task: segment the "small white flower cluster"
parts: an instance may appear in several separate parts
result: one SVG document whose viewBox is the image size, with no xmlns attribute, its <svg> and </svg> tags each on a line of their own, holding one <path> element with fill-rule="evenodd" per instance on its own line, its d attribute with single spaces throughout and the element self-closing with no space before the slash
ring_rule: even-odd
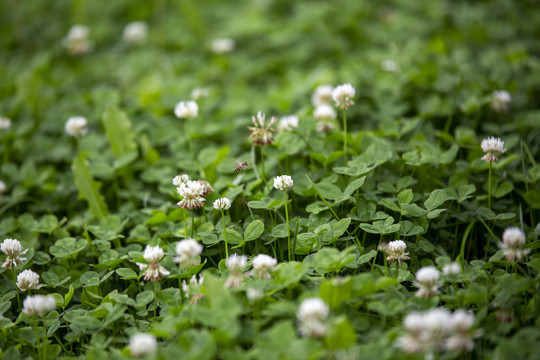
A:
<svg viewBox="0 0 540 360">
<path fill-rule="evenodd" d="M 188 175 L 184 174 L 180 174 L 180 175 L 175 176 L 172 181 L 173 185 L 177 186 L 177 187 L 181 185 L 182 184 L 186 184 L 189 180 L 189 179 Z"/>
<path fill-rule="evenodd" d="M 147 23 L 142 21 L 135 21 L 127 24 L 124 29 L 122 39 L 127 43 L 137 44 L 141 44 L 145 43 L 147 39 L 148 27 Z"/>
<path fill-rule="evenodd" d="M 198 114 L 198 106 L 196 102 L 192 100 L 188 100 L 190 101 L 180 101 L 180 102 L 176 104 L 174 111 L 175 116 L 180 119 L 183 118 L 188 119 L 196 117 Z"/>
<path fill-rule="evenodd" d="M 481 159 L 487 162 L 495 162 L 499 161 L 498 154 L 501 154 L 505 152 L 504 146 L 504 142 L 499 138 L 492 137 L 488 137 L 482 141 L 481 145 L 482 149 L 486 154 Z"/>
<path fill-rule="evenodd" d="M 86 117 L 77 116 L 75 117 L 70 117 L 67 121 L 65 125 L 65 131 L 69 136 L 77 138 L 85 135 L 88 133 L 87 122 Z"/>
<path fill-rule="evenodd" d="M 199 275 L 199 280 L 194 274 L 190 280 L 188 285 L 184 279 L 182 282 L 182 288 L 187 299 L 190 299 L 190 304 L 195 304 L 199 302 L 204 296 L 204 294 L 200 293 L 200 289 L 204 281 L 204 277 L 201 275 Z"/>
<path fill-rule="evenodd" d="M 200 264 L 200 257 L 199 257 L 203 250 L 203 246 L 194 239 L 185 239 L 177 243 L 176 248 L 176 253 L 178 256 L 174 258 L 175 263 L 180 263 L 182 268 L 198 265 Z"/>
<path fill-rule="evenodd" d="M 89 52 L 93 50 L 93 45 L 89 38 L 89 27 L 82 25 L 74 25 L 69 31 L 67 35 L 63 40 L 62 45 L 67 48 L 69 55 L 81 55 Z"/>
<path fill-rule="evenodd" d="M 23 292 L 30 290 L 36 290 L 42 287 L 39 283 L 39 274 L 38 274 L 31 270 L 27 269 L 18 274 L 17 279 L 17 287 Z"/>
<path fill-rule="evenodd" d="M 332 100 L 332 93 L 334 89 L 332 85 L 325 84 L 317 87 L 312 97 L 312 102 L 315 107 L 313 115 L 317 121 L 316 128 L 319 132 L 325 131 L 329 131 L 335 128 L 334 120 L 337 116 L 336 112 L 330 104 Z"/>
<path fill-rule="evenodd" d="M 416 276 L 416 281 L 413 283 L 418 289 L 415 296 L 423 298 L 428 298 L 432 297 L 438 293 L 438 289 L 441 284 L 439 281 L 440 272 L 436 268 L 431 266 L 426 266 L 428 267 L 423 267 L 417 271 Z"/>
<path fill-rule="evenodd" d="M 272 144 L 274 140 L 272 133 L 276 130 L 271 127 L 277 122 L 277 118 L 272 117 L 269 122 L 267 126 L 266 122 L 266 118 L 265 114 L 259 111 L 256 116 L 252 116 L 252 122 L 254 126 L 250 126 L 246 127 L 252 132 L 248 138 L 252 139 L 253 144 L 261 146 L 264 146 Z"/>
<path fill-rule="evenodd" d="M 37 315 L 40 317 L 42 317 L 50 311 L 56 308 L 56 302 L 53 296 L 49 295 L 44 296 L 42 295 L 36 295 L 34 296 L 27 296 L 23 303 L 23 313 L 30 315 Z"/>
<path fill-rule="evenodd" d="M 144 279 L 147 281 L 158 281 L 171 273 L 169 271 L 159 264 L 164 255 L 163 249 L 158 246 L 146 246 L 143 256 L 147 263 L 135 263 L 139 266 L 140 270 L 144 271 Z"/>
<path fill-rule="evenodd" d="M 198 100 L 202 98 L 205 98 L 209 96 L 209 91 L 207 88 L 201 87 L 197 87 L 193 89 L 190 95 L 190 97 L 194 100 Z"/>
<path fill-rule="evenodd" d="M 472 351 L 474 347 L 474 339 L 478 334 L 470 331 L 474 323 L 474 314 L 462 310 L 458 310 L 451 314 L 447 309 L 439 308 L 435 308 L 423 313 L 415 312 L 407 315 L 403 322 L 404 327 L 407 333 L 397 339 L 398 345 L 401 349 L 408 353 L 418 353 L 449 350 L 451 351 L 468 352 Z"/>
<path fill-rule="evenodd" d="M 244 273 L 244 269 L 246 268 L 248 260 L 246 256 L 234 254 L 227 258 L 225 264 L 230 273 L 225 283 L 225 287 L 237 288 L 241 285 L 246 276 L 249 276 L 249 272 Z M 260 254 L 255 256 L 252 263 L 253 268 L 251 272 L 252 276 L 262 279 L 271 279 L 271 274 L 275 269 L 277 264 L 277 260 L 265 254 Z"/>
<path fill-rule="evenodd" d="M 512 99 L 510 93 L 505 90 L 495 90 L 492 95 L 492 100 L 490 105 L 492 109 L 496 112 L 500 113 L 502 112 L 506 113 L 508 110 L 509 105 Z"/>
<path fill-rule="evenodd" d="M 213 205 L 214 209 L 223 211 L 229 209 L 231 206 L 231 202 L 228 198 L 224 197 L 222 198 L 220 198 L 214 201 Z"/>
<path fill-rule="evenodd" d="M 381 61 L 380 66 L 381 64 L 382 69 L 388 72 L 397 72 L 399 71 L 399 67 L 397 63 L 393 60 L 389 59 L 384 59 L 386 60 Z"/>
<path fill-rule="evenodd" d="M 390 264 L 391 263 L 397 260 L 400 266 L 401 262 L 405 260 L 411 259 L 407 256 L 409 253 L 405 251 L 407 247 L 404 241 L 400 240 L 396 240 L 388 243 L 386 250 L 387 260 Z"/>
<path fill-rule="evenodd" d="M 332 99 L 332 93 L 334 89 L 332 85 L 326 84 L 325 85 L 321 85 L 316 88 L 312 96 L 312 104 L 316 107 L 317 107 L 321 105 L 327 105 L 331 103 Z"/>
<path fill-rule="evenodd" d="M 180 196 L 182 196 L 182 200 L 176 204 L 185 209 L 193 210 L 199 208 L 203 206 L 206 199 L 203 197 L 204 189 L 203 185 L 198 181 L 193 181 L 189 180 L 185 183 L 181 183 L 179 187 L 178 185 L 177 191 Z"/>
<path fill-rule="evenodd" d="M 229 52 L 233 51 L 236 45 L 234 40 L 230 38 L 218 38 L 213 41 L 211 45 L 211 48 L 214 53 L 219 54 L 229 53 Z"/>
<path fill-rule="evenodd" d="M 130 337 L 129 345 L 129 349 L 132 356 L 136 357 L 140 357 L 154 353 L 157 349 L 158 346 L 156 338 L 154 335 L 146 333 L 136 333 Z"/>
<path fill-rule="evenodd" d="M 281 175 L 283 176 L 278 176 L 274 178 L 274 188 L 279 190 L 284 191 L 293 186 L 293 181 L 291 177 L 292 176 L 285 175 Z"/>
<path fill-rule="evenodd" d="M 335 88 L 332 93 L 332 97 L 336 104 L 336 106 L 340 107 L 343 109 L 347 109 L 353 105 L 354 105 L 354 101 L 351 99 L 355 97 L 355 88 L 351 84 L 347 83 Z"/>
<path fill-rule="evenodd" d="M 499 246 L 503 251 L 505 258 L 509 261 L 518 261 L 529 253 L 531 251 L 528 249 L 522 249 L 523 245 L 526 243 L 526 239 L 525 235 L 522 230 L 517 227 L 510 227 L 505 229 L 502 236 L 503 242 Z"/>
<path fill-rule="evenodd" d="M 253 266 L 252 275 L 261 278 L 267 278 L 267 279 L 271 278 L 270 272 L 274 271 L 278 261 L 274 258 L 265 254 L 259 254 L 253 259 L 252 266 Z"/>
<path fill-rule="evenodd" d="M 446 276 L 453 277 L 458 275 L 461 274 L 461 267 L 459 263 L 455 262 L 451 262 L 446 264 L 445 264 L 442 269 L 443 274 Z"/>
<path fill-rule="evenodd" d="M 246 295 L 249 301 L 250 300 L 252 302 L 256 302 L 263 298 L 264 297 L 264 293 L 263 290 L 256 288 L 248 288 L 246 292 Z"/>
<path fill-rule="evenodd" d="M 0 130 L 4 130 L 10 128 L 12 124 L 11 120 L 9 118 L 1 117 L 0 118 Z"/>
<path fill-rule="evenodd" d="M 294 115 L 286 115 L 288 116 L 281 117 L 277 126 L 278 131 L 291 130 L 294 128 L 297 128 L 299 124 L 299 120 L 298 116 Z"/>
<path fill-rule="evenodd" d="M 12 268 L 16 267 L 21 263 L 26 260 L 26 258 L 19 256 L 27 253 L 28 249 L 22 250 L 22 246 L 18 239 L 8 239 L 10 238 L 4 240 L 0 246 L 1 251 L 8 256 L 2 266 L 4 268 L 12 269 Z"/>
<path fill-rule="evenodd" d="M 319 298 L 308 298 L 302 302 L 297 313 L 297 317 L 299 321 L 299 331 L 303 336 L 319 338 L 324 336 L 327 331 L 327 327 L 324 322 L 328 316 L 329 312 L 329 307 L 324 301 Z"/>
</svg>

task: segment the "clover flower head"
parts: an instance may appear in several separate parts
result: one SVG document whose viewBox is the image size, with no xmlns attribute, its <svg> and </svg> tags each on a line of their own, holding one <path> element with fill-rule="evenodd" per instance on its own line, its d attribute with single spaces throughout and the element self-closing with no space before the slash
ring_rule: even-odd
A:
<svg viewBox="0 0 540 360">
<path fill-rule="evenodd" d="M 0 118 L 0 130 L 4 130 L 10 128 L 12 124 L 11 120 L 9 118 L 1 117 Z"/>
<path fill-rule="evenodd" d="M 7 187 L 5 183 L 6 182 L 4 182 L 0 180 L 0 195 L 1 195 L 6 191 Z"/>
<path fill-rule="evenodd" d="M 321 85 L 316 88 L 312 96 L 312 104 L 317 107 L 323 105 L 327 105 L 328 103 L 329 105 L 332 100 L 332 94 L 334 89 L 332 85 L 326 84 L 325 85 Z"/>
<path fill-rule="evenodd" d="M 144 279 L 147 281 L 159 281 L 164 277 L 169 275 L 170 273 L 167 269 L 158 264 L 164 255 L 163 249 L 158 246 L 147 246 L 144 251 L 143 256 L 147 263 L 135 263 L 139 266 L 140 270 L 144 271 Z"/>
<path fill-rule="evenodd" d="M 42 287 L 39 283 L 39 275 L 31 270 L 27 269 L 18 274 L 17 279 L 17 286 L 23 293 L 27 290 L 36 290 Z"/>
<path fill-rule="evenodd" d="M 327 327 L 324 322 L 329 314 L 329 308 L 327 304 L 319 298 L 308 298 L 302 302 L 297 313 L 297 317 L 299 321 L 299 331 L 304 336 L 319 338 L 325 335 L 327 331 Z"/>
<path fill-rule="evenodd" d="M 200 288 L 203 284 L 205 278 L 201 275 L 197 278 L 194 274 L 190 280 L 188 285 L 184 279 L 182 282 L 182 288 L 187 299 L 190 299 L 190 304 L 195 304 L 199 302 L 204 296 L 204 294 L 200 293 Z"/>
<path fill-rule="evenodd" d="M 181 101 L 175 106 L 174 113 L 177 118 L 183 118 L 187 119 L 196 117 L 198 114 L 198 106 L 196 102 L 191 100 L 189 101 Z"/>
<path fill-rule="evenodd" d="M 285 116 L 280 118 L 282 119 L 280 119 L 277 127 L 278 131 L 291 130 L 298 127 L 299 121 L 299 120 L 298 116 L 294 115 L 289 115 Z"/>
<path fill-rule="evenodd" d="M 492 95 L 492 100 L 490 105 L 492 109 L 496 112 L 501 113 L 506 113 L 508 110 L 509 105 L 512 99 L 510 93 L 505 90 L 495 90 Z"/>
<path fill-rule="evenodd" d="M 124 41 L 128 43 L 139 44 L 145 43 L 147 39 L 148 27 L 148 23 L 141 21 L 135 21 L 127 24 L 124 29 L 122 37 Z"/>
<path fill-rule="evenodd" d="M 229 52 L 233 51 L 236 45 L 234 40 L 230 38 L 218 38 L 213 41 L 211 45 L 211 48 L 214 53 L 219 54 L 229 53 Z"/>
<path fill-rule="evenodd" d="M 182 183 L 177 189 L 177 191 L 182 198 L 183 198 L 177 205 L 185 209 L 193 210 L 199 208 L 203 206 L 206 200 L 203 196 L 204 190 L 204 186 L 198 181 L 187 181 L 187 183 Z"/>
<path fill-rule="evenodd" d="M 172 181 L 173 185 L 177 186 L 177 187 L 181 185 L 182 184 L 186 184 L 189 180 L 189 176 L 185 174 L 182 174 L 175 176 Z"/>
<path fill-rule="evenodd" d="M 265 254 L 258 254 L 253 260 L 252 265 L 253 267 L 252 274 L 260 278 L 271 278 L 270 272 L 274 271 L 278 261 L 274 258 Z"/>
<path fill-rule="evenodd" d="M 42 317 L 50 311 L 56 308 L 56 302 L 53 296 L 49 295 L 43 296 L 45 295 L 35 295 L 33 296 L 27 296 L 23 303 L 23 313 L 30 315 L 37 315 L 40 317 Z"/>
<path fill-rule="evenodd" d="M 526 239 L 525 235 L 522 230 L 517 227 L 510 227 L 505 229 L 502 236 L 503 242 L 499 246 L 503 251 L 505 258 L 509 261 L 518 261 L 522 258 L 526 256 L 530 251 L 529 249 L 523 249 L 522 246 L 526 243 Z"/>
<path fill-rule="evenodd" d="M 93 47 L 92 43 L 89 39 L 89 27 L 82 25 L 74 25 L 69 31 L 67 35 L 63 40 L 62 45 L 67 48 L 69 55 L 81 55 L 92 51 Z"/>
<path fill-rule="evenodd" d="M 231 206 L 231 202 L 228 198 L 224 197 L 222 198 L 220 198 L 214 201 L 213 205 L 214 209 L 219 210 L 226 210 L 230 208 Z"/>
<path fill-rule="evenodd" d="M 327 121 L 335 119 L 337 115 L 336 111 L 330 105 L 326 104 L 321 104 L 316 107 L 314 111 L 314 115 L 315 119 L 322 121 Z"/>
<path fill-rule="evenodd" d="M 69 136 L 77 138 L 85 135 L 88 133 L 87 122 L 86 117 L 77 116 L 75 117 L 70 117 L 67 121 L 65 125 L 65 131 Z"/>
<path fill-rule="evenodd" d="M 180 263 L 182 267 L 186 267 L 198 265 L 200 262 L 199 256 L 203 250 L 203 246 L 194 239 L 184 239 L 177 243 L 176 248 L 176 253 L 178 256 L 174 258 L 175 263 Z"/>
<path fill-rule="evenodd" d="M 193 89 L 190 95 L 190 97 L 194 100 L 198 100 L 202 98 L 205 98 L 209 96 L 209 92 L 208 88 L 202 87 L 197 87 Z"/>
<path fill-rule="evenodd" d="M 22 250 L 22 246 L 18 239 L 8 239 L 10 238 L 4 240 L 0 246 L 2 252 L 7 255 L 6 259 L 2 266 L 2 267 L 10 269 L 17 266 L 21 263 L 27 259 L 20 256 L 26 254 L 29 249 Z"/>
<path fill-rule="evenodd" d="M 332 97 L 336 104 L 336 106 L 340 107 L 343 109 L 347 109 L 355 103 L 351 99 L 355 97 L 355 88 L 351 84 L 347 83 L 335 88 L 332 93 Z"/>
<path fill-rule="evenodd" d="M 233 254 L 226 259 L 226 266 L 231 272 L 226 281 L 225 284 L 226 287 L 234 288 L 238 288 L 243 281 L 246 275 L 243 271 L 247 264 L 247 256 L 241 255 Z"/>
<path fill-rule="evenodd" d="M 486 154 L 481 159 L 487 162 L 495 162 L 499 161 L 498 155 L 503 153 L 507 150 L 504 147 L 504 142 L 499 138 L 492 137 L 488 137 L 482 141 L 481 145 L 482 149 Z"/>
<path fill-rule="evenodd" d="M 461 267 L 459 263 L 455 262 L 451 262 L 444 265 L 442 271 L 444 275 L 449 276 L 456 276 L 460 274 L 461 274 Z"/>
<path fill-rule="evenodd" d="M 214 191 L 213 187 L 212 187 L 208 181 L 202 180 L 197 181 L 201 184 L 202 188 L 202 196 L 205 196 Z"/>
<path fill-rule="evenodd" d="M 250 126 L 246 127 L 252 132 L 248 138 L 252 139 L 253 144 L 261 146 L 264 146 L 272 144 L 274 140 L 272 133 L 276 130 L 271 127 L 278 121 L 275 117 L 272 117 L 268 124 L 266 125 L 265 114 L 259 111 L 256 117 L 252 115 L 252 122 L 254 126 Z"/>
<path fill-rule="evenodd" d="M 157 349 L 158 346 L 156 338 L 154 335 L 146 333 L 136 333 L 130 337 L 129 345 L 129 349 L 132 356 L 136 357 L 140 357 L 154 353 Z"/>
<path fill-rule="evenodd" d="M 263 290 L 256 288 L 248 288 L 246 292 L 247 299 L 253 302 L 256 302 L 264 297 L 264 293 Z"/>
<path fill-rule="evenodd" d="M 416 297 L 429 298 L 437 294 L 440 285 L 439 278 L 440 273 L 436 268 L 431 266 L 427 266 L 422 268 L 417 271 L 416 276 L 416 280 L 413 284 L 418 288 L 419 288 L 416 293 Z"/>
<path fill-rule="evenodd" d="M 293 182 L 292 178 L 288 175 L 282 175 L 274 178 L 274 188 L 279 190 L 284 191 L 293 186 Z"/>
<path fill-rule="evenodd" d="M 381 61 L 381 65 L 382 69 L 388 72 L 397 72 L 399 71 L 399 67 L 397 63 L 394 60 L 388 59 Z"/>
<path fill-rule="evenodd" d="M 407 247 L 404 241 L 400 240 L 396 240 L 388 243 L 387 250 L 386 248 L 387 262 L 391 263 L 397 260 L 400 266 L 402 261 L 411 259 L 407 256 L 409 253 L 405 251 Z"/>
</svg>

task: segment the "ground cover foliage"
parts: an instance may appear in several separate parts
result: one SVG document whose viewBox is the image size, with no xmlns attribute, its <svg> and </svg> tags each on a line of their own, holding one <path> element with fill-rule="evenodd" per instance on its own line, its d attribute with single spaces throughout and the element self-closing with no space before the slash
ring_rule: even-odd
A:
<svg viewBox="0 0 540 360">
<path fill-rule="evenodd" d="M 0 200 L 1 267 L 0 272 L 0 352 L 2 359 L 53 358 L 267 359 L 459 359 L 538 359 L 539 328 L 540 113 L 538 107 L 540 80 L 538 45 L 540 17 L 537 1 L 271 1 L 78 1 L 66 2 L 4 2 L 0 4 L 1 53 L 0 115 L 12 121 L 2 121 L 0 179 L 5 184 Z M 354 104 L 345 110 L 330 100 L 322 123 L 311 96 L 320 84 L 354 86 Z M 259 111 L 266 114 L 267 126 L 272 117 L 298 116 L 297 126 L 275 125 L 249 138 Z M 500 161 L 483 161 L 482 140 L 492 136 L 502 139 L 505 151 L 495 152 Z M 192 201 L 190 193 L 196 185 L 175 175 L 207 181 L 214 190 Z M 148 38 L 141 29 L 123 37 L 124 26 L 136 20 L 148 23 Z M 87 39 L 65 37 L 75 23 L 88 26 Z M 186 107 L 175 106 L 195 96 L 199 111 Z M 86 117 L 87 126 L 73 122 L 66 127 L 68 117 Z M 177 244 L 187 237 L 197 240 L 177 250 Z M 249 167 L 238 172 L 236 159 Z"/>
</svg>

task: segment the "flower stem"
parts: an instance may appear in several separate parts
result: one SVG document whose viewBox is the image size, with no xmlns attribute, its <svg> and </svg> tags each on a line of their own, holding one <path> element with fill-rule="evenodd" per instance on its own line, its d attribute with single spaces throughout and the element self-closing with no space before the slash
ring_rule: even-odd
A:
<svg viewBox="0 0 540 360">
<path fill-rule="evenodd" d="M 400 278 L 399 277 L 399 262 L 397 261 L 395 261 L 396 267 L 396 279 Z"/>
<path fill-rule="evenodd" d="M 343 145 L 344 157 L 345 161 L 344 162 L 344 166 L 347 166 L 347 121 L 346 110 L 343 110 Z"/>
<path fill-rule="evenodd" d="M 491 209 L 491 187 L 492 169 L 492 162 L 489 162 L 489 167 L 488 184 L 488 208 Z"/>
<path fill-rule="evenodd" d="M 186 240 L 188 236 L 188 232 L 187 217 L 187 211 L 186 209 L 182 209 L 184 210 L 184 215 L 185 231 L 185 238 Z"/>
<path fill-rule="evenodd" d="M 224 233 L 225 246 L 225 250 L 226 258 L 228 258 L 228 246 L 227 235 L 225 221 L 224 212 L 225 211 L 221 210 L 222 216 L 223 229 Z"/>
<path fill-rule="evenodd" d="M 153 321 L 157 320 L 156 319 L 157 309 L 157 283 L 158 282 L 154 281 L 154 312 Z"/>
<path fill-rule="evenodd" d="M 264 183 L 266 188 L 268 189 L 268 184 L 266 180 L 265 171 L 264 157 L 263 148 L 262 146 L 259 146 L 260 150 L 261 164 L 261 168 L 262 170 L 260 175 Z"/>
<path fill-rule="evenodd" d="M 191 213 L 191 238 L 194 238 L 194 215 L 192 210 Z"/>
<path fill-rule="evenodd" d="M 283 191 L 284 195 L 284 201 L 286 217 L 287 228 L 288 242 L 288 261 L 291 261 L 291 250 L 290 233 L 290 229 L 288 212 L 287 199 L 287 190 Z"/>
</svg>

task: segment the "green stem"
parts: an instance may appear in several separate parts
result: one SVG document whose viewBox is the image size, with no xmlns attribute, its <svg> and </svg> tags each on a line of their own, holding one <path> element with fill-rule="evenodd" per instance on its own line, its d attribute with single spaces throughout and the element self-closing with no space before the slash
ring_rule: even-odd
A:
<svg viewBox="0 0 540 360">
<path fill-rule="evenodd" d="M 267 190 L 268 190 L 268 184 L 266 179 L 265 170 L 264 155 L 262 146 L 259 146 L 260 150 L 261 164 L 261 168 L 262 170 L 260 175 L 264 183 Z"/>
<path fill-rule="evenodd" d="M 395 261 L 396 267 L 396 280 L 397 278 L 399 283 L 399 262 L 397 261 Z"/>
<path fill-rule="evenodd" d="M 40 342 L 40 338 L 37 323 L 39 322 L 35 319 L 33 320 L 34 326 L 34 330 L 36 334 L 36 345 L 38 353 L 38 359 L 41 359 L 41 353 Z"/>
<path fill-rule="evenodd" d="M 343 130 L 344 134 L 343 136 L 343 140 L 344 146 L 343 144 L 344 157 L 345 161 L 344 162 L 344 166 L 347 166 L 347 121 L 346 110 L 343 110 Z"/>
<path fill-rule="evenodd" d="M 290 229 L 288 213 L 287 198 L 287 191 L 285 190 L 283 191 L 284 195 L 284 201 L 286 216 L 287 229 L 288 241 L 288 257 L 289 263 L 291 260 L 291 250 L 290 233 Z"/>
<path fill-rule="evenodd" d="M 185 231 L 185 238 L 186 240 L 188 236 L 188 232 L 187 215 L 187 211 L 186 209 L 182 209 L 184 210 L 184 215 Z"/>
<path fill-rule="evenodd" d="M 490 160 L 489 164 L 489 168 L 488 183 L 488 208 L 491 209 L 491 189 L 492 167 L 492 163 Z"/>
<path fill-rule="evenodd" d="M 157 320 L 156 319 L 157 311 L 157 283 L 158 282 L 154 281 L 154 314 L 153 321 Z"/>
<path fill-rule="evenodd" d="M 223 210 L 221 210 L 222 216 L 223 229 L 224 233 L 225 246 L 225 250 L 226 258 L 228 258 L 229 257 L 228 252 L 228 247 L 227 234 L 226 230 L 225 219 Z"/>
<path fill-rule="evenodd" d="M 463 263 L 465 259 L 465 247 L 468 236 L 474 225 L 475 224 L 475 220 L 472 220 L 469 224 L 464 233 L 462 239 L 460 253 L 460 262 L 462 270 L 463 270 Z"/>
<path fill-rule="evenodd" d="M 191 213 L 191 238 L 194 238 L 194 215 L 192 210 Z"/>
</svg>

